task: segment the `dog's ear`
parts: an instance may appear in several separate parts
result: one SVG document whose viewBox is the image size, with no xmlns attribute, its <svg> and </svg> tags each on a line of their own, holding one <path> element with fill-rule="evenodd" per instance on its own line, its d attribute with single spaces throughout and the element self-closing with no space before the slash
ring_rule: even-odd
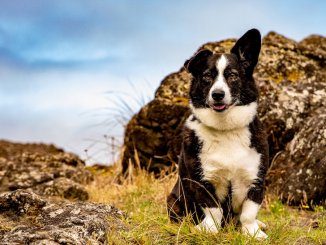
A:
<svg viewBox="0 0 326 245">
<path fill-rule="evenodd" d="M 236 43 L 231 50 L 231 53 L 235 54 L 243 67 L 245 68 L 246 74 L 251 75 L 252 75 L 254 69 L 258 61 L 258 59 L 261 47 L 261 36 L 260 32 L 256 29 L 252 29 L 248 31 L 247 31 Z"/>
<path fill-rule="evenodd" d="M 185 62 L 184 66 L 186 70 L 194 76 L 197 76 L 203 73 L 203 72 L 207 66 L 207 61 L 209 57 L 213 54 L 212 51 L 205 49 L 198 51 L 194 56 Z"/>
</svg>

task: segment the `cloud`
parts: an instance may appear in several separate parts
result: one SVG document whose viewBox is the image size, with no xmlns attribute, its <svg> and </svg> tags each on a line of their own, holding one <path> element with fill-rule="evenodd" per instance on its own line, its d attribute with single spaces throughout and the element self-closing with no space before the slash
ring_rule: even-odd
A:
<svg viewBox="0 0 326 245">
<path fill-rule="evenodd" d="M 121 62 L 143 62 L 147 64 L 157 63 L 160 65 L 180 63 L 204 42 L 218 40 L 222 38 L 240 36 L 247 28 L 258 27 L 265 33 L 271 30 L 276 30 L 296 39 L 300 39 L 311 32 L 325 32 L 325 19 L 321 5 L 326 5 L 322 1 L 317 4 L 312 4 L 308 1 L 275 1 L 271 2 L 257 1 L 246 2 L 242 1 L 179 1 L 175 2 L 167 1 L 104 1 L 100 0 L 88 1 L 84 0 L 56 1 L 33 0 L 29 1 L 13 0 L 2 3 L 0 11 L 0 46 L 14 55 L 19 62 L 42 68 L 46 67 L 57 66 L 61 63 L 68 66 L 89 63 L 105 63 L 110 61 Z M 306 9 L 310 13 L 314 13 L 314 18 L 302 18 L 307 15 Z"/>
</svg>

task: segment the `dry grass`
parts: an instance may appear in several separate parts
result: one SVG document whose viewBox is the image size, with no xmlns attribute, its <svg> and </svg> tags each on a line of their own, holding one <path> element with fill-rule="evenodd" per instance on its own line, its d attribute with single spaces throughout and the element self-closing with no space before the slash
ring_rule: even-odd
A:
<svg viewBox="0 0 326 245">
<path fill-rule="evenodd" d="M 88 186 L 91 201 L 96 202 L 112 204 L 126 213 L 128 218 L 124 221 L 129 228 L 129 231 L 116 231 L 108 235 L 109 241 L 113 244 L 326 244 L 326 225 L 325 210 L 321 207 L 317 208 L 315 212 L 294 209 L 283 205 L 278 201 L 270 197 L 266 198 L 262 209 L 259 214 L 259 218 L 269 226 L 266 232 L 269 236 L 269 239 L 263 242 L 259 242 L 240 233 L 237 228 L 231 225 L 223 229 L 218 233 L 214 234 L 202 232 L 195 229 L 189 219 L 184 220 L 181 224 L 170 223 L 166 211 L 166 197 L 170 191 L 176 179 L 175 173 L 156 180 L 154 176 L 143 171 L 134 171 L 133 177 L 125 180 L 121 184 L 117 184 L 117 168 L 114 167 L 108 171 L 95 171 L 96 179 L 92 184 Z"/>
</svg>

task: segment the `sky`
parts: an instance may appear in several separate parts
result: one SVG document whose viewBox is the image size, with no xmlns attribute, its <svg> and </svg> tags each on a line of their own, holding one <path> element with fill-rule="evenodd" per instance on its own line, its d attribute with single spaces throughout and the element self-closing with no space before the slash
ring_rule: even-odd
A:
<svg viewBox="0 0 326 245">
<path fill-rule="evenodd" d="M 258 28 L 264 35 L 272 30 L 298 41 L 311 34 L 326 35 L 326 0 L 277 0 L 273 1 L 253 0 L 208 1 L 182 0 L 177 1 L 167 0 L 55 0 L 0 0 L 0 138 L 20 142 L 36 142 L 53 143 L 67 150 L 78 154 L 90 164 L 96 162 L 107 163 L 112 162 L 111 136 L 115 138 L 114 145 L 122 141 L 123 125 L 143 104 L 151 99 L 161 80 L 170 73 L 179 69 L 185 61 L 204 43 L 232 37 L 238 37 L 251 28 Z"/>
</svg>

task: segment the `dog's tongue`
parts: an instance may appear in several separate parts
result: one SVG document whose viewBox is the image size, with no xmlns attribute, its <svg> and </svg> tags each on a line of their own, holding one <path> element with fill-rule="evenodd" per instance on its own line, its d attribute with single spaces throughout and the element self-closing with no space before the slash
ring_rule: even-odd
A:
<svg viewBox="0 0 326 245">
<path fill-rule="evenodd" d="M 222 110 L 225 109 L 226 105 L 214 105 L 214 109 L 218 110 Z"/>
</svg>

